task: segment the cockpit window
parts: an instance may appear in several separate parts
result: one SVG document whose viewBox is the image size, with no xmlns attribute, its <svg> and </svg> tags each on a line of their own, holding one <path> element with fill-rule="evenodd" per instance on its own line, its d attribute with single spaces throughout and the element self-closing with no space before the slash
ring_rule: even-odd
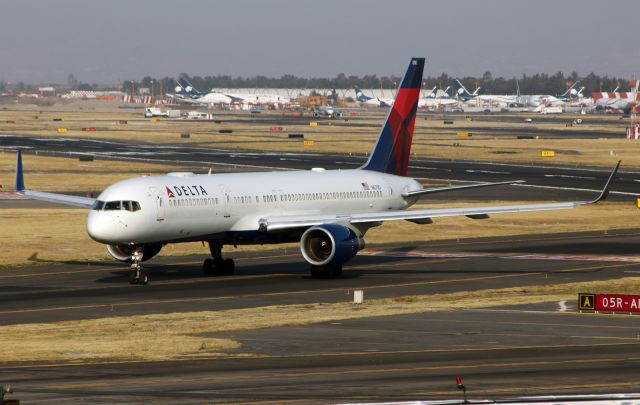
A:
<svg viewBox="0 0 640 405">
<path fill-rule="evenodd" d="M 100 200 L 96 200 L 93 205 L 92 208 L 92 210 L 98 210 L 98 211 L 103 209 L 105 202 Z"/>
<path fill-rule="evenodd" d="M 122 201 L 123 209 L 124 209 L 132 212 L 140 210 L 140 204 L 136 201 Z"/>
<path fill-rule="evenodd" d="M 120 210 L 121 208 L 121 201 L 109 201 L 105 203 L 104 208 L 105 211 L 110 210 Z"/>
</svg>

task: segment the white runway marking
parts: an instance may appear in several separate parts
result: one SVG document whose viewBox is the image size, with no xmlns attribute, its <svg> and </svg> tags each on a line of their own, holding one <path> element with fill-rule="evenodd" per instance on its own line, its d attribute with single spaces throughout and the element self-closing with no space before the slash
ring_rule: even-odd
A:
<svg viewBox="0 0 640 405">
<path fill-rule="evenodd" d="M 567 309 L 566 301 L 560 301 L 558 302 L 559 308 L 559 312 L 566 312 L 568 308 Z"/>
</svg>

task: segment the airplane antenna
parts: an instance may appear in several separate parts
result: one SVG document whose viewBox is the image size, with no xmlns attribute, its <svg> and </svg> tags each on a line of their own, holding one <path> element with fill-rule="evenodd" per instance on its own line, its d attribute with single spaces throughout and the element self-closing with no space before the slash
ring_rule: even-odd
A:
<svg viewBox="0 0 640 405">
<path fill-rule="evenodd" d="M 208 175 L 211 175 L 212 171 L 212 168 L 209 168 Z"/>
</svg>

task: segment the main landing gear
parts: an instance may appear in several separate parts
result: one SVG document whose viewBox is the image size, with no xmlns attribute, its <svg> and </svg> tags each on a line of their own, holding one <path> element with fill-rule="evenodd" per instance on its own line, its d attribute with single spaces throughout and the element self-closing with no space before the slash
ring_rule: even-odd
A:
<svg viewBox="0 0 640 405">
<path fill-rule="evenodd" d="M 129 280 L 130 284 L 138 284 L 145 285 L 149 283 L 149 278 L 145 271 L 142 268 L 143 248 L 136 248 L 132 253 L 132 261 L 129 272 Z"/>
<path fill-rule="evenodd" d="M 217 242 L 212 242 L 208 242 L 212 258 L 205 259 L 203 263 L 203 272 L 207 275 L 230 275 L 235 273 L 235 263 L 233 259 L 223 259 L 221 251 L 222 249 L 222 244 Z"/>
</svg>

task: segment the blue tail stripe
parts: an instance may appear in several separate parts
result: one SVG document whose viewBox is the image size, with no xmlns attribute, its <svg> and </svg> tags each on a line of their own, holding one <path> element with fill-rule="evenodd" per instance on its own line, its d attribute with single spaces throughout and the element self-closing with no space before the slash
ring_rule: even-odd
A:
<svg viewBox="0 0 640 405">
<path fill-rule="evenodd" d="M 422 76 L 424 66 L 425 58 L 412 58 L 406 73 L 400 85 L 400 88 L 421 88 Z"/>
<path fill-rule="evenodd" d="M 16 175 L 14 187 L 15 191 L 21 192 L 25 190 L 26 188 L 24 182 L 23 173 L 22 158 L 22 154 L 21 150 L 18 150 L 17 154 L 16 169 Z"/>
</svg>

